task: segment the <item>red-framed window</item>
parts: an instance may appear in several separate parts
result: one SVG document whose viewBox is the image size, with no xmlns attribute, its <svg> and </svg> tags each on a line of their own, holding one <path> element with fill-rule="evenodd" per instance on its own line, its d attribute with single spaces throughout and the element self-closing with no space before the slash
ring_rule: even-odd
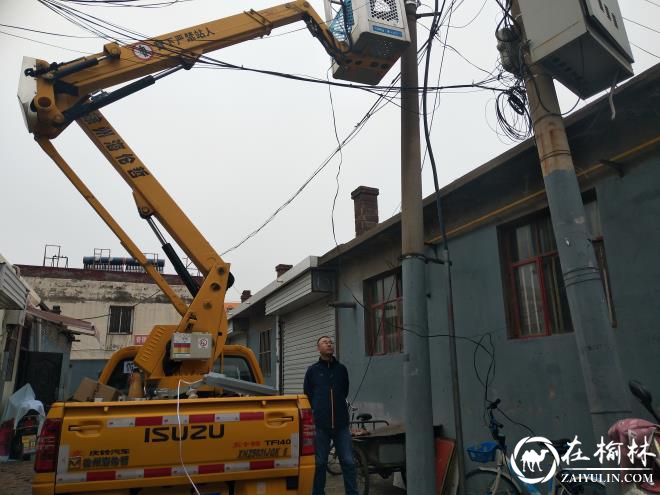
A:
<svg viewBox="0 0 660 495">
<path fill-rule="evenodd" d="M 499 229 L 500 238 L 510 338 L 527 338 L 572 332 L 573 330 L 566 292 L 549 211 L 545 210 Z M 585 213 L 590 236 L 601 272 L 611 325 L 616 327 L 616 320 L 599 215 L 596 200 L 585 203 Z"/>
<path fill-rule="evenodd" d="M 401 271 L 397 270 L 365 281 L 366 307 L 365 324 L 365 342 L 367 355 L 382 355 L 402 352 L 403 348 L 402 325 L 402 304 Z"/>
</svg>

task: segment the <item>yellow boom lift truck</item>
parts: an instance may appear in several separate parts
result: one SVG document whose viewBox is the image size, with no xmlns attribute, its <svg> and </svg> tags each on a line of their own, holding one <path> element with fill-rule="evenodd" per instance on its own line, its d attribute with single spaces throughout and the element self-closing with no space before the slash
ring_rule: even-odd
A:
<svg viewBox="0 0 660 495">
<path fill-rule="evenodd" d="M 143 346 L 122 348 L 110 358 L 98 382 L 122 390 L 128 400 L 65 402 L 52 405 L 38 440 L 33 495 L 70 494 L 128 495 L 177 494 L 310 494 L 314 469 L 314 427 L 309 402 L 304 395 L 279 396 L 263 383 L 263 377 L 253 353 L 245 347 L 225 345 L 228 327 L 223 299 L 233 280 L 229 266 L 200 233 L 100 111 L 102 107 L 154 84 L 157 80 L 180 69 L 189 69 L 208 52 L 266 35 L 276 28 L 302 20 L 332 58 L 334 77 L 367 84 L 378 84 L 409 43 L 403 0 L 367 0 L 357 7 L 349 1 L 326 0 L 326 17 L 333 20 L 326 24 L 306 1 L 298 0 L 259 11 L 250 11 L 123 46 L 116 43 L 105 44 L 101 53 L 60 64 L 24 57 L 18 94 L 28 129 L 39 144 L 165 294 L 182 317 L 178 325 L 155 325 Z M 139 215 L 148 222 L 193 298 L 189 306 L 177 295 L 56 150 L 52 141 L 75 120 L 132 190 Z M 171 236 L 203 275 L 201 286 L 192 278 L 162 233 L 159 225 Z M 110 93 L 101 90 L 124 84 Z"/>
</svg>

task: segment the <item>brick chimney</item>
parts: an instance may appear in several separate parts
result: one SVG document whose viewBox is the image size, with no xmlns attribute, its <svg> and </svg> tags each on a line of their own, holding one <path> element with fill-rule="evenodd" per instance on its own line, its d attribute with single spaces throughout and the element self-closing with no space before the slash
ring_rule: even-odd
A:
<svg viewBox="0 0 660 495">
<path fill-rule="evenodd" d="M 240 297 L 241 303 L 244 302 L 252 296 L 251 291 L 249 290 L 243 290 Z"/>
<path fill-rule="evenodd" d="M 379 193 L 379 189 L 364 186 L 360 186 L 351 193 L 351 197 L 354 201 L 355 221 L 355 227 L 356 237 L 361 235 L 379 223 L 378 214 L 378 204 L 377 197 Z"/>
<path fill-rule="evenodd" d="M 287 264 L 278 264 L 275 268 L 277 275 L 278 278 L 282 276 L 282 275 L 293 267 L 293 265 Z"/>
</svg>

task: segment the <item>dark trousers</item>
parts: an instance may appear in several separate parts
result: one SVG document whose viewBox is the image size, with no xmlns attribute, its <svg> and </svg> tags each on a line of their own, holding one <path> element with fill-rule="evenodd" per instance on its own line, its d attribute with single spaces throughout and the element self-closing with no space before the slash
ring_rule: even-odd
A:
<svg viewBox="0 0 660 495">
<path fill-rule="evenodd" d="M 352 441 L 349 426 L 335 429 L 324 429 L 316 426 L 316 467 L 312 495 L 325 495 L 326 471 L 331 439 L 334 443 L 335 449 L 340 461 L 346 495 L 358 495 L 357 482 L 357 473 L 355 461 L 353 456 Z"/>
</svg>

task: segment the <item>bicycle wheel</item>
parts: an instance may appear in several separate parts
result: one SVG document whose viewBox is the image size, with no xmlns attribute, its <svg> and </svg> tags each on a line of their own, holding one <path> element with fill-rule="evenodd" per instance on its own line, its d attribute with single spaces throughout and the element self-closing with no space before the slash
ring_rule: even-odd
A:
<svg viewBox="0 0 660 495">
<path fill-rule="evenodd" d="M 341 465 L 337 454 L 334 445 L 329 452 L 327 464 L 327 472 L 333 475 L 337 475 L 341 474 Z"/>
<path fill-rule="evenodd" d="M 354 447 L 353 452 L 355 462 L 356 466 L 358 491 L 359 495 L 368 495 L 369 491 L 369 469 L 366 456 L 362 449 L 358 447 Z"/>
<path fill-rule="evenodd" d="M 493 489 L 498 475 L 495 471 L 473 470 L 466 475 L 465 484 L 465 495 L 521 495 L 520 491 L 508 478 L 503 475 L 499 475 L 499 482 L 496 490 Z"/>
<path fill-rule="evenodd" d="M 592 482 L 586 482 L 564 483 L 560 488 L 559 495 L 606 495 L 606 487 L 602 484 L 594 481 Z"/>
</svg>

